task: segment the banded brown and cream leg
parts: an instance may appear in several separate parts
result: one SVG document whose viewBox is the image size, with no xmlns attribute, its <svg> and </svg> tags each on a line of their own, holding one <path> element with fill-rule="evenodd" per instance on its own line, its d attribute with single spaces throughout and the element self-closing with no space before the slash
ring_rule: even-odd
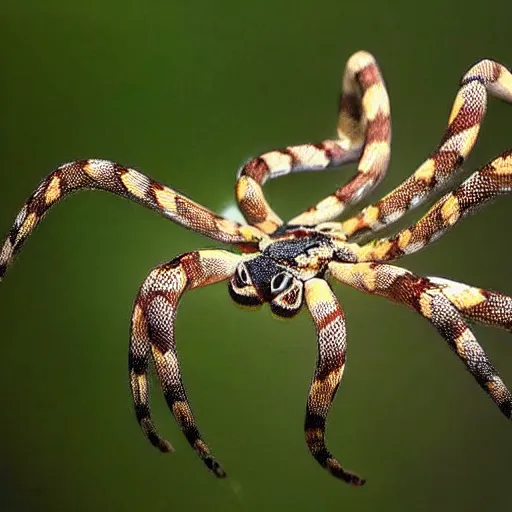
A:
<svg viewBox="0 0 512 512">
<path fill-rule="evenodd" d="M 339 140 L 327 140 L 317 144 L 305 144 L 272 151 L 251 160 L 240 169 L 235 189 L 238 203 L 247 221 L 269 234 L 284 223 L 271 208 L 263 196 L 262 186 L 266 180 L 301 171 L 321 171 L 357 160 L 361 154 L 356 174 L 348 183 L 307 211 L 291 220 L 288 224 L 314 225 L 337 217 L 344 209 L 347 204 L 354 204 L 371 191 L 384 177 L 389 162 L 391 130 L 389 98 L 380 72 L 373 56 L 367 52 L 361 51 L 353 55 L 347 62 L 343 79 L 343 88 L 340 103 L 337 129 Z"/>
<path fill-rule="evenodd" d="M 305 300 L 317 330 L 318 355 L 315 372 L 308 396 L 305 423 L 305 436 L 307 445 L 314 458 L 335 477 L 353 485 L 359 486 L 364 484 L 365 480 L 343 468 L 338 461 L 328 450 L 325 443 L 325 428 L 328 413 L 343 374 L 346 355 L 346 332 L 344 314 L 328 283 L 322 279 L 314 278 L 305 283 Z"/>
<path fill-rule="evenodd" d="M 130 383 L 137 419 L 144 434 L 152 444 L 164 452 L 172 451 L 170 443 L 161 437 L 154 426 L 151 418 L 147 374 L 151 354 L 153 359 L 166 401 L 180 427 L 190 444 L 210 471 L 218 477 L 226 476 L 222 466 L 211 454 L 209 448 L 202 438 L 194 418 L 182 381 L 176 347 L 174 332 L 174 324 L 179 300 L 185 291 L 226 280 L 231 277 L 242 257 L 225 251 L 217 250 L 203 250 L 184 254 L 167 263 L 156 268 L 149 274 L 142 286 L 135 302 L 132 318 L 129 358 Z"/>
<path fill-rule="evenodd" d="M 508 150 L 474 173 L 457 188 L 452 192 L 447 194 L 432 206 L 430 210 L 416 223 L 391 237 L 369 242 L 358 250 L 358 261 L 369 261 L 380 262 L 394 260 L 404 255 L 410 254 L 422 249 L 432 242 L 437 240 L 459 221 L 498 196 L 510 193 L 512 189 L 512 150 Z"/>
<path fill-rule="evenodd" d="M 451 349 L 455 352 L 478 383 L 489 395 L 507 418 L 512 419 L 512 394 L 503 382 L 482 348 L 478 343 L 465 321 L 464 316 L 477 321 L 507 328 L 510 322 L 510 314 L 500 312 L 500 308 L 495 301 L 496 297 L 488 297 L 481 301 L 480 311 L 473 309 L 476 295 L 453 298 L 453 290 L 442 289 L 441 285 L 430 279 L 417 276 L 407 270 L 387 264 L 365 263 L 349 264 L 333 262 L 329 264 L 329 273 L 338 281 L 353 287 L 360 291 L 385 297 L 395 302 L 403 304 L 416 311 L 433 325 L 448 344 Z M 475 293 L 475 289 L 470 290 L 466 285 L 462 285 L 467 292 Z M 480 290 L 480 293 L 493 293 Z"/>
<path fill-rule="evenodd" d="M 486 110 L 488 93 L 512 104 L 512 75 L 503 65 L 491 60 L 482 60 L 470 69 L 463 77 L 448 120 L 448 126 L 438 146 L 426 161 L 407 179 L 395 189 L 373 205 L 367 207 L 355 216 L 340 223 L 340 230 L 350 237 L 378 231 L 400 219 L 410 210 L 420 205 L 433 193 L 446 185 L 468 156 L 475 144 Z"/>
<path fill-rule="evenodd" d="M 472 286 L 439 277 L 428 277 L 429 282 L 437 286 L 440 291 L 461 313 L 466 318 L 471 321 L 484 324 L 489 326 L 501 328 L 506 330 L 512 332 L 512 297 L 506 295 L 501 293 Z"/>
<path fill-rule="evenodd" d="M 241 246 L 256 246 L 257 241 L 267 236 L 254 227 L 242 225 L 219 216 L 195 202 L 139 172 L 110 161 L 89 159 L 63 164 L 45 178 L 29 198 L 19 213 L 11 230 L 0 251 L 0 280 L 5 273 L 8 266 L 27 238 L 33 231 L 50 207 L 71 193 L 83 189 L 97 189 L 123 196 L 156 211 L 175 222 L 218 241 Z"/>
</svg>

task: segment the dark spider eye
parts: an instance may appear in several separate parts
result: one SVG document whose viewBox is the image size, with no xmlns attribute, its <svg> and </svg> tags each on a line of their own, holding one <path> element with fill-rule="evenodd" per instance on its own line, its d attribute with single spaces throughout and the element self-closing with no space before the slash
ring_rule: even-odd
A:
<svg viewBox="0 0 512 512">
<path fill-rule="evenodd" d="M 288 287 L 290 283 L 292 278 L 288 274 L 284 273 L 280 273 L 272 278 L 271 285 L 271 293 L 279 293 L 283 291 Z"/>
<path fill-rule="evenodd" d="M 249 275 L 245 266 L 245 265 L 242 264 L 238 266 L 237 271 L 237 275 L 238 279 L 241 284 L 242 285 L 246 286 L 251 284 L 250 281 Z"/>
</svg>

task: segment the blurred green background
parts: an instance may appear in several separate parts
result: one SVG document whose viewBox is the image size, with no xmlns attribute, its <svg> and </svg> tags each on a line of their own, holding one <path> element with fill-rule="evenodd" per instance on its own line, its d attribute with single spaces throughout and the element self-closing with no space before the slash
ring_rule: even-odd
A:
<svg viewBox="0 0 512 512">
<path fill-rule="evenodd" d="M 122 199 L 102 193 L 82 193 L 56 207 L 32 237 L 1 287 L 2 359 L 0 378 L 4 404 L 1 423 L 0 506 L 2 511 L 183 510 L 415 510 L 510 510 L 509 486 L 512 469 L 512 429 L 436 333 L 421 317 L 391 303 L 336 286 L 348 319 L 349 364 L 328 425 L 329 446 L 345 465 L 368 478 L 367 486 L 356 490 L 332 478 L 309 456 L 303 438 L 304 403 L 316 355 L 314 332 L 306 312 L 292 322 L 276 322 L 265 309 L 253 314 L 234 308 L 223 284 L 186 295 L 177 319 L 177 335 L 185 380 L 200 427 L 230 476 L 219 482 L 205 470 L 176 427 L 154 381 L 153 403 L 156 424 L 178 450 L 170 456 L 159 455 L 143 438 L 134 419 L 127 383 L 127 349 L 130 309 L 138 287 L 151 268 L 181 252 L 215 244 Z M 90 156 L 112 159 L 137 168 L 219 212 L 232 203 L 235 171 L 249 156 L 274 148 L 333 136 L 340 79 L 346 59 L 361 47 L 375 53 L 389 88 L 393 117 L 393 150 L 389 176 L 378 192 L 389 191 L 421 163 L 441 137 L 461 75 L 478 59 L 491 56 L 511 66 L 512 52 L 507 24 L 512 12 L 510 0 L 459 3 L 436 0 L 424 3 L 398 2 L 287 1 L 278 0 L 206 2 L 149 0 L 31 1 L 3 0 L 1 17 L 2 79 L 2 123 L 0 228 L 7 233 L 19 208 L 43 176 L 61 162 Z M 418 273 L 439 275 L 511 293 L 509 218 L 512 204 L 505 198 L 466 221 L 429 249 L 402 262 Z M 295 175 L 268 183 L 265 190 L 276 210 L 288 219 L 335 188 L 352 169 L 328 173 Z M 512 107 L 493 100 L 478 145 L 467 165 L 468 173 L 511 145 Z M 505 378 L 512 385 L 512 346 L 506 332 L 476 327 L 477 334 Z"/>
</svg>

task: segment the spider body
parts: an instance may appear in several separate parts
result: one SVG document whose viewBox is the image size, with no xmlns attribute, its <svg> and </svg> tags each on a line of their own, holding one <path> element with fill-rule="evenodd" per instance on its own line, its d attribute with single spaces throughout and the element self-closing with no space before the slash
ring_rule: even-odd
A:
<svg viewBox="0 0 512 512">
<path fill-rule="evenodd" d="M 142 204 L 181 225 L 237 249 L 236 253 L 215 249 L 192 251 L 154 268 L 142 284 L 133 307 L 129 351 L 129 379 L 137 421 L 147 439 L 163 453 L 173 449 L 154 427 L 149 404 L 148 371 L 153 362 L 169 407 L 191 446 L 209 469 L 219 478 L 226 475 L 199 432 L 183 385 L 174 334 L 175 316 L 183 292 L 227 280 L 233 301 L 244 307 L 258 307 L 268 302 L 273 313 L 281 317 L 293 317 L 304 307 L 309 311 L 317 333 L 318 357 L 307 401 L 304 431 L 308 448 L 317 461 L 335 477 L 357 486 L 366 481 L 343 467 L 325 445 L 325 430 L 327 415 L 343 375 L 346 355 L 346 335 L 344 313 L 328 282 L 334 280 L 369 294 L 378 295 L 408 307 L 430 322 L 476 380 L 509 420 L 512 416 L 512 395 L 469 328 L 470 320 L 512 331 L 512 298 L 504 294 L 436 277 L 422 277 L 388 263 L 420 250 L 442 237 L 458 222 L 499 195 L 512 192 L 512 150 L 506 151 L 472 174 L 463 183 L 439 199 L 417 222 L 388 237 L 361 242 L 361 236 L 371 236 L 397 221 L 449 183 L 474 147 L 486 108 L 488 93 L 512 103 L 512 74 L 502 65 L 489 59 L 478 62 L 463 77 L 449 117 L 448 126 L 439 144 L 409 178 L 380 200 L 341 222 L 336 220 L 348 205 L 356 204 L 384 178 L 389 162 L 391 137 L 390 110 L 386 89 L 375 59 L 368 52 L 357 52 L 348 61 L 344 72 L 336 139 L 270 151 L 246 163 L 238 173 L 234 194 L 248 225 L 224 218 L 134 169 L 106 160 L 82 160 L 61 165 L 42 181 L 18 214 L 0 252 L 0 278 L 50 207 L 72 192 L 83 189 L 105 190 Z M 320 171 L 357 161 L 357 173 L 335 192 L 285 224 L 264 199 L 262 185 L 268 179 L 299 171 Z"/>
<path fill-rule="evenodd" d="M 270 303 L 270 309 L 277 316 L 287 318 L 295 316 L 302 309 L 305 282 L 314 277 L 321 276 L 325 273 L 328 263 L 333 260 L 336 249 L 330 237 L 315 229 L 295 226 L 282 230 L 280 234 L 274 235 L 271 239 L 260 242 L 259 251 L 239 264 L 229 286 L 230 295 L 236 303 L 242 306 L 252 306 L 257 307 L 266 302 Z"/>
</svg>

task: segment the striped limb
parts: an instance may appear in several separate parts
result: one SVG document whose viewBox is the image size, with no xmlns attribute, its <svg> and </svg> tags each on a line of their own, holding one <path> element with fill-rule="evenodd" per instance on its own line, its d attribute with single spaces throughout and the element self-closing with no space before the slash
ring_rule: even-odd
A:
<svg viewBox="0 0 512 512">
<path fill-rule="evenodd" d="M 415 224 L 391 237 L 373 241 L 361 247 L 358 256 L 358 261 L 389 261 L 420 250 L 443 235 L 459 221 L 498 196 L 510 193 L 512 189 L 512 150 L 508 150 L 473 174 L 452 192 L 447 194 L 432 206 L 430 210 Z"/>
<path fill-rule="evenodd" d="M 363 234 L 369 230 L 376 232 L 400 219 L 410 210 L 422 204 L 431 194 L 445 186 L 466 159 L 476 142 L 480 127 L 486 111 L 488 93 L 512 104 L 512 75 L 502 64 L 489 60 L 482 60 L 470 69 L 463 77 L 449 117 L 448 126 L 439 145 L 430 156 L 413 174 L 394 190 L 373 205 L 364 209 L 357 215 L 341 223 L 340 228 L 348 237 Z"/>
<path fill-rule="evenodd" d="M 305 283 L 305 296 L 307 305 L 316 327 L 318 343 L 318 357 L 315 371 L 308 397 L 305 424 L 305 436 L 308 447 L 315 459 L 335 477 L 357 486 L 362 485 L 366 482 L 356 475 L 345 470 L 328 450 L 325 444 L 325 428 L 327 415 L 339 385 L 344 369 L 346 353 L 346 334 L 344 314 L 337 300 L 329 286 L 323 279 L 313 278 Z"/>
<path fill-rule="evenodd" d="M 50 207 L 72 192 L 83 189 L 93 189 L 104 190 L 127 198 L 159 212 L 164 216 L 185 227 L 198 232 L 220 242 L 243 245 L 253 245 L 265 235 L 256 228 L 249 226 L 244 226 L 221 217 L 184 196 L 152 180 L 142 173 L 109 161 L 90 159 L 63 164 L 45 178 L 27 201 L 19 213 L 11 230 L 0 251 L 0 279 L 2 278 L 16 253 L 20 250 L 27 237 L 31 234 Z"/>
<path fill-rule="evenodd" d="M 512 332 L 512 298 L 504 294 L 468 285 L 443 278 L 437 277 L 427 277 L 428 281 L 436 286 L 440 291 L 463 315 L 466 319 L 487 325 L 504 329 L 508 331 Z"/>
<path fill-rule="evenodd" d="M 173 451 L 171 444 L 160 436 L 152 422 L 149 403 L 148 378 L 148 367 L 151 354 L 153 359 L 166 401 L 180 427 L 190 444 L 208 468 L 218 477 L 227 476 L 220 464 L 211 454 L 198 429 L 183 386 L 174 337 L 174 325 L 177 308 L 181 295 L 187 290 L 205 286 L 225 280 L 232 276 L 241 257 L 225 251 L 215 250 L 205 250 L 187 253 L 153 270 L 146 279 L 135 302 L 132 318 L 129 358 L 130 383 L 137 419 L 144 434 L 152 444 L 164 452 Z"/>
<path fill-rule="evenodd" d="M 501 309 L 504 304 L 510 306 L 511 299 L 502 295 L 452 282 L 442 284 L 437 278 L 430 279 L 417 276 L 404 269 L 386 264 L 362 263 L 355 264 L 329 263 L 329 271 L 335 279 L 360 291 L 385 297 L 391 300 L 409 307 L 424 317 L 435 327 L 451 348 L 455 352 L 478 383 L 489 395 L 507 418 L 512 418 L 512 396 L 464 320 L 464 316 L 472 320 L 509 329 L 511 324 L 511 310 L 505 311 Z"/>
<path fill-rule="evenodd" d="M 344 186 L 304 213 L 290 220 L 288 224 L 314 225 L 339 216 L 347 204 L 354 204 L 371 191 L 384 176 L 389 162 L 391 131 L 389 100 L 382 77 L 373 56 L 360 50 L 347 61 L 343 81 L 343 92 L 341 97 L 337 130 L 339 139 L 323 141 L 319 144 L 306 144 L 268 152 L 250 161 L 241 168 L 235 188 L 238 204 L 247 221 L 267 233 L 272 233 L 283 223 L 264 198 L 262 187 L 266 180 L 298 171 L 321 171 L 354 161 L 361 155 L 356 175 Z"/>
</svg>

